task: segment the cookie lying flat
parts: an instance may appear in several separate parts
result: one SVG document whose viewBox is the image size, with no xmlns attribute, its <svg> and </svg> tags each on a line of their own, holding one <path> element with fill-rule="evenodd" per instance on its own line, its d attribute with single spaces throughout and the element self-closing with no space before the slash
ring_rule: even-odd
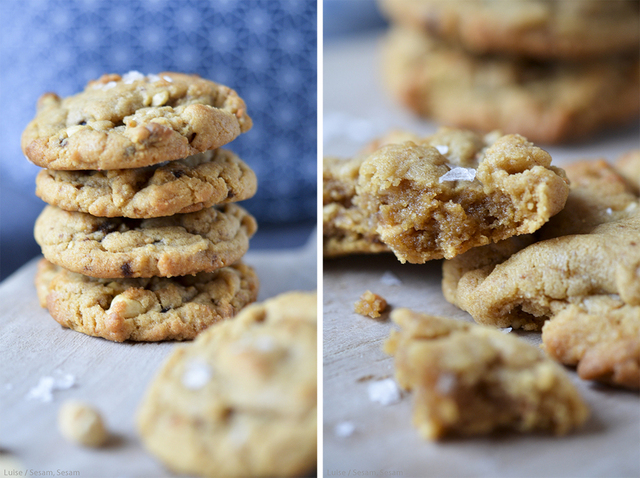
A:
<svg viewBox="0 0 640 478">
<path fill-rule="evenodd" d="M 586 298 L 599 295 L 616 294 L 624 303 L 636 308 L 640 318 L 640 239 L 640 203 L 638 198 L 611 166 L 603 161 L 584 161 L 565 168 L 573 186 L 565 208 L 536 234 L 544 240 L 531 244 L 535 239 L 515 244 L 513 240 L 493 246 L 474 249 L 443 264 L 443 292 L 446 299 L 469 313 L 479 323 L 539 331 L 545 321 L 571 304 L 581 305 Z"/>
<path fill-rule="evenodd" d="M 542 329 L 543 348 L 548 354 L 559 362 L 577 367 L 578 376 L 586 380 L 596 380 L 633 389 L 640 389 L 640 306 L 626 304 L 616 296 L 606 295 L 598 295 L 585 299 L 581 304 L 571 304 L 545 323 Z"/>
<path fill-rule="evenodd" d="M 246 253 L 250 238 L 257 229 L 256 220 L 242 208 L 234 204 L 226 204 L 191 213 L 151 219 L 101 218 L 78 212 L 68 212 L 53 206 L 47 206 L 36 220 L 35 237 L 46 259 L 69 270 L 93 277 L 112 278 L 146 277 L 157 276 L 170 277 L 211 271 L 234 263 Z"/>
<path fill-rule="evenodd" d="M 246 111 L 245 103 L 234 90 L 193 75 L 167 72 L 145 76 L 137 72 L 130 72 L 122 76 L 114 74 L 106 75 L 95 81 L 91 81 L 81 93 L 62 99 L 53 93 L 47 93 L 40 98 L 35 119 L 30 122 L 22 136 L 22 148 L 25 155 L 38 166 L 54 169 L 68 170 L 136 168 L 182 158 L 220 147 L 251 128 L 252 122 Z"/>
<path fill-rule="evenodd" d="M 109 217 L 150 218 L 197 211 L 218 204 L 245 200 L 253 196 L 257 188 L 257 180 L 254 172 L 232 152 L 220 148 L 164 164 L 132 169 L 100 171 L 58 171 L 44 168 L 36 177 L 36 195 L 48 203 L 68 211 L 86 212 L 94 216 Z"/>
<path fill-rule="evenodd" d="M 394 356 L 398 385 L 414 394 L 414 424 L 425 439 L 440 439 L 448 435 L 478 435 L 501 429 L 513 429 L 521 432 L 548 431 L 558 435 L 565 434 L 583 424 L 589 416 L 589 410 L 564 370 L 537 348 L 511 335 L 492 328 L 416 313 L 406 309 L 395 309 L 391 315 L 392 320 L 401 327 L 401 331 L 393 331 L 385 344 L 385 352 Z"/>
<path fill-rule="evenodd" d="M 385 45 L 383 65 L 386 82 L 394 96 L 402 103 L 418 114 L 433 118 L 441 123 L 485 131 L 500 129 L 507 133 L 518 133 L 536 142 L 554 143 L 586 136 L 595 131 L 636 119 L 640 111 L 640 63 L 637 58 L 610 58 L 584 63 L 535 63 L 507 58 L 479 57 L 434 40 L 421 33 L 408 29 L 392 29 Z"/>
<path fill-rule="evenodd" d="M 202 476 L 303 476 L 314 469 L 316 461 L 317 419 L 316 412 L 317 379 L 316 356 L 317 325 L 315 293 L 286 293 L 260 304 L 249 306 L 234 319 L 209 328 L 192 345 L 177 348 L 158 373 L 140 406 L 137 419 L 139 433 L 146 448 L 160 459 L 174 472 Z"/>
<path fill-rule="evenodd" d="M 43 259 L 38 265 L 36 285 L 41 305 L 46 306 L 54 319 L 63 326 L 85 334 L 119 342 L 127 340 L 138 341 L 182 340 L 191 339 L 211 325 L 219 321 L 233 317 L 240 309 L 256 300 L 258 292 L 258 279 L 252 268 L 241 263 L 220 269 L 212 273 L 201 273 L 196 275 L 170 278 L 128 279 L 96 279 L 68 271 Z"/>
<path fill-rule="evenodd" d="M 428 260 L 453 257 L 475 247 L 516 235 L 530 233 L 538 229 L 564 206 L 569 189 L 563 171 L 549 165 L 552 160 L 547 153 L 517 135 L 502 136 L 498 133 L 482 136 L 466 131 L 443 128 L 433 136 L 400 143 L 381 142 L 382 146 L 365 157 L 351 160 L 358 167 L 354 195 L 341 214 L 352 221 L 342 220 L 340 227 L 364 236 L 375 232 L 380 241 L 390 248 L 401 262 L 422 263 Z M 330 236 L 337 221 L 327 228 Z"/>
<path fill-rule="evenodd" d="M 529 0 L 513 2 L 506 1 L 456 0 L 382 0 L 381 5 L 391 19 L 400 23 L 426 29 L 429 33 L 457 44 L 477 53 L 503 53 L 541 58 L 562 58 L 571 60 L 609 54 L 624 53 L 637 54 L 640 37 L 640 13 L 637 1 L 586 0 L 574 1 L 553 1 Z"/>
</svg>

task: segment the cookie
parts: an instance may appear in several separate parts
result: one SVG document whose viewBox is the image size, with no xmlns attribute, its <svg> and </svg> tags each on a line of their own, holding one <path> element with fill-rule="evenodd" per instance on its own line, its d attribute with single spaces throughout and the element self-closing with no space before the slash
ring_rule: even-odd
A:
<svg viewBox="0 0 640 478">
<path fill-rule="evenodd" d="M 36 286 L 40 303 L 47 308 L 54 319 L 63 326 L 85 334 L 119 342 L 127 340 L 138 341 L 184 340 L 193 338 L 212 324 L 232 317 L 245 306 L 256 300 L 258 292 L 258 279 L 252 268 L 241 263 L 219 269 L 214 272 L 173 278 L 97 279 L 68 271 L 43 259 L 39 263 L 36 278 Z"/>
<path fill-rule="evenodd" d="M 429 260 L 453 257 L 475 247 L 537 230 L 563 207 L 569 190 L 563 171 L 551 166 L 551 156 L 516 134 L 503 136 L 496 132 L 485 136 L 466 131 L 443 128 L 430 137 L 389 144 L 383 140 L 379 149 L 354 162 L 361 161 L 358 169 L 354 195 L 342 214 L 366 219 L 362 221 L 343 222 L 343 228 L 350 227 L 358 234 L 376 233 L 380 241 L 390 248 L 401 262 L 423 263 Z"/>
<path fill-rule="evenodd" d="M 191 345 L 177 348 L 165 363 L 150 386 L 138 410 L 137 422 L 140 435 L 146 448 L 175 473 L 202 476 L 302 476 L 315 470 L 317 438 L 317 376 L 316 355 L 317 335 L 316 294 L 293 292 L 247 307 L 235 319 L 213 326 L 199 336 Z"/>
<path fill-rule="evenodd" d="M 637 150 L 629 152 L 618 159 L 615 164 L 616 170 L 624 177 L 635 192 L 640 195 L 640 150 Z"/>
<path fill-rule="evenodd" d="M 257 180 L 254 172 L 232 152 L 222 149 L 217 149 L 163 164 L 133 169 L 98 171 L 63 171 L 44 169 L 36 177 L 36 194 L 47 203 L 68 211 L 78 211 L 101 217 L 150 218 L 197 211 L 218 204 L 245 200 L 253 196 L 257 188 Z"/>
<path fill-rule="evenodd" d="M 183 158 L 224 145 L 251 128 L 252 122 L 246 111 L 245 103 L 234 90 L 194 75 L 167 72 L 145 76 L 138 72 L 130 72 L 124 75 L 109 74 L 88 83 L 83 92 L 63 99 L 53 93 L 48 93 L 39 98 L 36 116 L 28 125 L 22 135 L 22 150 L 29 160 L 41 167 L 60 170 L 113 169 L 137 168 Z"/>
<path fill-rule="evenodd" d="M 563 435 L 583 424 L 589 416 L 588 408 L 563 368 L 535 347 L 510 334 L 488 327 L 417 313 L 407 309 L 396 309 L 391 314 L 392 320 L 402 329 L 392 332 L 384 347 L 386 353 L 394 356 L 396 380 L 402 388 L 413 392 L 413 421 L 419 432 L 425 439 L 436 440 L 452 435 L 479 435 L 502 429 L 512 429 L 521 432 L 543 431 Z"/>
<path fill-rule="evenodd" d="M 476 53 L 499 53 L 543 59 L 560 58 L 568 60 L 583 59 L 620 53 L 637 54 L 640 40 L 640 16 L 639 3 L 634 1 L 587 0 L 573 1 L 556 1 L 528 0 L 513 2 L 506 1 L 456 0 L 381 0 L 381 6 L 391 21 L 423 29 L 433 35 L 459 45 Z"/>
<path fill-rule="evenodd" d="M 507 133 L 517 133 L 539 143 L 556 143 L 585 137 L 599 130 L 638 119 L 640 111 L 640 63 L 637 58 L 622 58 L 614 57 L 582 63 L 550 62 L 543 63 L 511 58 L 475 56 L 410 29 L 392 29 L 384 45 L 383 60 L 385 80 L 392 94 L 403 104 L 418 114 L 448 125 L 485 131 L 499 129 Z"/>
<path fill-rule="evenodd" d="M 447 300 L 470 313 L 476 322 L 495 326 L 540 330 L 546 320 L 573 304 L 582 306 L 585 300 L 595 296 L 614 294 L 631 307 L 640 318 L 640 206 L 639 199 L 612 167 L 603 161 L 584 161 L 567 166 L 566 170 L 572 186 L 565 208 L 533 237 L 523 238 L 517 245 L 512 238 L 508 242 L 474 249 L 443 264 L 443 293 Z"/>
<path fill-rule="evenodd" d="M 542 329 L 543 347 L 546 353 L 558 361 L 571 366 L 577 366 L 577 375 L 586 380 L 595 380 L 632 389 L 640 389 L 640 306 L 626 304 L 618 297 L 611 295 L 597 295 L 586 299 L 578 304 L 571 304 L 545 323 Z"/>
<path fill-rule="evenodd" d="M 71 271 L 93 277 L 106 278 L 124 278 L 157 276 L 168 277 L 207 272 L 230 265 L 240 259 L 247 251 L 250 238 L 257 229 L 256 220 L 242 208 L 234 204 L 227 204 L 190 213 L 150 219 L 102 218 L 79 212 L 68 212 L 53 206 L 47 206 L 36 220 L 35 237 L 46 259 Z"/>
</svg>

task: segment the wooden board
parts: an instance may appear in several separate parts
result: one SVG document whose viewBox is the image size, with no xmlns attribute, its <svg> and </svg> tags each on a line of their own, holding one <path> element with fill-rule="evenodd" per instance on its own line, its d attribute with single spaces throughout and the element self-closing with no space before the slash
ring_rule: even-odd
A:
<svg viewBox="0 0 640 478">
<path fill-rule="evenodd" d="M 27 264 L 0 285 L 0 349 L 2 356 L 0 371 L 0 450 L 6 459 L 7 453 L 20 462 L 23 476 L 48 476 L 37 471 L 63 477 L 57 471 L 70 472 L 68 476 L 95 477 L 100 476 L 153 477 L 172 476 L 153 457 L 144 451 L 135 431 L 134 418 L 136 409 L 148 384 L 163 361 L 175 346 L 176 342 L 154 343 L 116 343 L 84 335 L 59 326 L 38 303 L 33 283 L 37 259 Z M 314 240 L 300 250 L 249 252 L 243 260 L 254 267 L 261 281 L 259 301 L 289 290 L 312 290 L 316 288 L 316 244 Z M 70 398 L 88 401 L 102 412 L 108 427 L 116 437 L 108 447 L 96 450 L 78 447 L 64 440 L 58 432 L 56 421 L 57 409 L 63 401 Z M 47 403 L 25 398 L 29 391 L 37 385 L 41 377 L 54 376 L 58 373 L 73 374 L 76 383 L 72 388 L 53 392 L 53 402 Z M 6 474 L 15 468 L 4 463 L 0 454 L 0 466 Z"/>
</svg>

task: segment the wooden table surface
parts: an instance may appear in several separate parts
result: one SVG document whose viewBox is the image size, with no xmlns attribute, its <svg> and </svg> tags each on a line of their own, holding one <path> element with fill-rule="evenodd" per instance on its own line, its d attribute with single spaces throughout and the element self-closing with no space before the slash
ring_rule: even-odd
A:
<svg viewBox="0 0 640 478">
<path fill-rule="evenodd" d="M 61 327 L 39 305 L 33 283 L 37 259 L 28 263 L 0 285 L 0 352 L 2 356 L 0 371 L 0 467 L 6 476 L 64 476 L 95 477 L 155 477 L 172 476 L 155 458 L 145 452 L 136 434 L 134 420 L 136 409 L 148 384 L 163 361 L 175 346 L 175 342 L 153 343 L 117 343 L 84 335 Z M 314 290 L 316 286 L 316 241 L 311 241 L 304 249 L 249 252 L 243 260 L 255 268 L 261 281 L 259 301 L 289 290 Z M 67 399 L 85 400 L 99 409 L 114 437 L 109 446 L 96 450 L 78 447 L 64 440 L 58 432 L 56 417 L 60 404 Z M 75 385 L 67 390 L 54 391 L 52 402 L 46 403 L 25 398 L 29 391 L 38 384 L 41 377 L 68 374 L 75 376 Z M 16 468 L 7 462 L 8 457 L 19 462 L 21 475 L 7 475 Z"/>
</svg>

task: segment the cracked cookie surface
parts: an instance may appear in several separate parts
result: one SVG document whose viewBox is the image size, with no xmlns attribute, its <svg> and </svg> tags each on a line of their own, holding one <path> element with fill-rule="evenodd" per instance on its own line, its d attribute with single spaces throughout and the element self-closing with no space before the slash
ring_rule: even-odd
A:
<svg viewBox="0 0 640 478">
<path fill-rule="evenodd" d="M 561 366 L 545 356 L 543 352 L 513 335 L 488 327 L 417 313 L 407 309 L 395 309 L 391 315 L 392 320 L 401 327 L 400 331 L 393 330 L 385 345 L 385 352 L 394 356 L 396 379 L 403 389 L 412 391 L 414 403 L 413 421 L 423 438 L 435 440 L 451 435 L 479 435 L 502 429 L 512 429 L 522 432 L 547 431 L 561 436 L 583 424 L 589 416 L 588 408 L 568 376 Z"/>
<path fill-rule="evenodd" d="M 246 111 L 244 102 L 233 89 L 196 76 L 169 72 L 145 76 L 137 72 L 130 72 L 124 75 L 109 74 L 89 83 L 83 92 L 63 99 L 53 93 L 48 93 L 39 98 L 36 116 L 28 125 L 22 135 L 22 149 L 27 158 L 39 166 L 51 169 L 69 170 L 137 168 L 190 156 L 222 146 L 252 127 L 252 122 Z"/>
<path fill-rule="evenodd" d="M 396 28 L 391 30 L 384 45 L 383 58 L 385 81 L 394 96 L 404 105 L 418 114 L 436 119 L 440 123 L 484 131 L 499 129 L 507 133 L 521 134 L 533 141 L 544 143 L 557 143 L 584 137 L 596 131 L 635 120 L 640 112 L 640 62 L 637 57 L 614 57 L 585 62 L 533 62 L 522 59 L 475 56 L 413 30 Z"/>
<path fill-rule="evenodd" d="M 68 211 L 78 211 L 101 217 L 150 218 L 197 211 L 218 204 L 245 200 L 253 196 L 257 188 L 257 180 L 254 172 L 232 152 L 222 149 L 217 149 L 163 164 L 134 169 L 93 171 L 63 171 L 47 169 L 41 170 L 36 179 L 36 195 L 48 203 Z"/>
<path fill-rule="evenodd" d="M 254 218 L 236 204 L 220 205 L 191 213 L 148 219 L 102 218 L 79 212 L 68 212 L 53 206 L 47 206 L 36 221 L 34 235 L 46 259 L 69 270 L 93 277 L 112 278 L 146 277 L 157 276 L 168 277 L 207 272 L 230 265 L 240 259 L 247 251 L 250 237 L 255 233 L 257 226 Z"/>
<path fill-rule="evenodd" d="M 334 161 L 329 162 L 329 168 L 343 167 L 350 173 L 326 188 L 325 197 L 332 201 L 325 205 L 325 221 L 330 207 L 339 212 L 324 224 L 325 241 L 352 233 L 363 239 L 372 236 L 391 250 L 401 262 L 422 263 L 432 259 L 451 258 L 474 247 L 498 241 L 511 236 L 530 233 L 538 229 L 563 207 L 569 190 L 563 171 L 550 165 L 550 156 L 520 136 L 495 133 L 483 136 L 467 131 L 443 128 L 431 137 L 420 138 L 399 132 L 371 146 L 372 152 L 348 161 L 342 166 Z M 340 184 L 344 185 L 344 200 L 339 196 Z"/>
<path fill-rule="evenodd" d="M 637 53 L 637 46 L 640 39 L 640 13 L 637 1 L 606 1 L 601 0 L 559 1 L 531 0 L 512 2 L 473 0 L 382 0 L 381 5 L 388 16 L 394 21 L 426 30 L 431 34 L 457 44 L 477 53 L 504 53 L 541 59 L 558 58 L 573 60 L 620 53 Z"/>
<path fill-rule="evenodd" d="M 175 472 L 201 476 L 302 476 L 314 470 L 317 453 L 317 375 L 316 356 L 317 334 L 316 299 L 314 293 L 291 292 L 248 307 L 232 320 L 215 325 L 203 333 L 190 345 L 177 348 L 163 366 L 150 386 L 139 408 L 137 419 L 138 429 L 145 447 Z"/>
<path fill-rule="evenodd" d="M 565 167 L 573 188 L 564 209 L 536 234 L 520 238 L 519 244 L 512 239 L 490 246 L 474 249 L 443 264 L 443 292 L 447 300 L 470 313 L 478 323 L 543 331 L 543 344 L 552 356 L 569 365 L 578 365 L 579 376 L 639 389 L 640 349 L 640 225 L 640 199 L 635 191 L 615 169 L 603 160 L 578 162 Z"/>
<path fill-rule="evenodd" d="M 240 262 L 213 272 L 173 278 L 98 279 L 71 272 L 42 259 L 39 264 L 35 281 L 41 305 L 47 308 L 54 319 L 63 326 L 85 334 L 119 342 L 127 340 L 137 341 L 185 340 L 193 338 L 212 324 L 232 317 L 243 307 L 256 300 L 258 292 L 258 279 L 252 268 Z"/>
</svg>

